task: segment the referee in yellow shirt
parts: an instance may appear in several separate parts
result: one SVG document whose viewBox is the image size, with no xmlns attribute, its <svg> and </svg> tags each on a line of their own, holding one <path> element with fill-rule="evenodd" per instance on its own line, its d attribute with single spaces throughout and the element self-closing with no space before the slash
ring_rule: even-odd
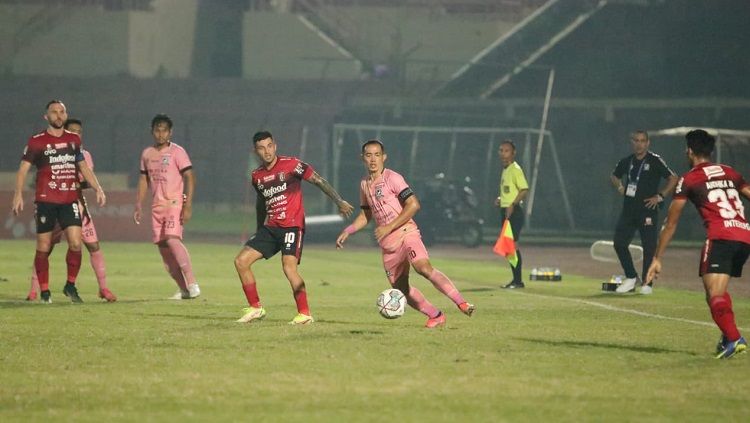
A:
<svg viewBox="0 0 750 423">
<path fill-rule="evenodd" d="M 513 277 L 512 281 L 503 286 L 503 288 L 512 289 L 525 288 L 522 277 L 522 256 L 517 244 L 525 219 L 522 204 L 528 193 L 528 184 L 523 171 L 520 166 L 515 160 L 516 148 L 512 140 L 507 139 L 501 142 L 498 152 L 503 166 L 498 197 L 495 202 L 501 209 L 502 223 L 507 218 L 510 222 L 516 247 L 518 262 L 515 267 L 511 266 Z"/>
</svg>

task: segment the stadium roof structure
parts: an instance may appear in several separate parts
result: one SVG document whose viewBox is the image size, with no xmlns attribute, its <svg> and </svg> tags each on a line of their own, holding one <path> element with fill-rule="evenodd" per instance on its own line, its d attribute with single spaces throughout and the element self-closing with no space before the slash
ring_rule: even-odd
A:
<svg viewBox="0 0 750 423">
<path fill-rule="evenodd" d="M 750 130 L 731 129 L 721 128 L 697 127 L 682 126 L 678 127 L 653 130 L 648 131 L 651 136 L 683 137 L 692 130 L 701 129 L 716 137 L 716 161 L 722 163 L 722 144 L 746 145 L 750 145 Z"/>
</svg>

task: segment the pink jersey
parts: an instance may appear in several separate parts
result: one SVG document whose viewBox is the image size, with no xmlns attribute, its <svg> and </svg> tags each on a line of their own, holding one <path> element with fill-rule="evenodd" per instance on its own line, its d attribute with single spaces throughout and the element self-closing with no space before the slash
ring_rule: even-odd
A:
<svg viewBox="0 0 750 423">
<path fill-rule="evenodd" d="M 253 185 L 258 195 L 258 201 L 265 201 L 267 221 L 266 226 L 287 228 L 292 227 L 298 227 L 304 230 L 305 222 L 305 215 L 302 192 L 301 181 L 310 179 L 315 171 L 311 166 L 295 157 L 277 156 L 277 161 L 271 169 L 266 169 L 263 165 L 252 171 L 250 177 Z"/>
<path fill-rule="evenodd" d="M 184 148 L 170 141 L 167 146 L 159 150 L 152 146 L 144 149 L 141 157 L 140 172 L 148 177 L 152 191 L 152 207 L 175 205 L 182 205 L 184 188 L 183 177 L 184 172 L 191 169 L 192 165 L 188 155 Z"/>
<path fill-rule="evenodd" d="M 679 181 L 674 194 L 674 199 L 688 199 L 694 204 L 703 219 L 708 239 L 713 240 L 720 240 L 739 241 L 750 244 L 750 226 L 745 217 L 744 206 L 739 192 L 747 185 L 742 176 L 731 167 L 712 163 L 701 163 L 683 175 Z"/>
<path fill-rule="evenodd" d="M 86 150 L 82 148 L 81 151 L 83 153 L 84 159 L 89 168 L 92 170 L 94 169 L 94 163 L 91 154 Z M 79 173 L 79 177 L 81 182 L 85 181 L 84 180 L 83 175 Z"/>
<path fill-rule="evenodd" d="M 360 187 L 360 203 L 363 208 L 369 208 L 375 220 L 377 226 L 384 226 L 396 219 L 403 209 L 402 203 L 414 193 L 400 174 L 389 169 L 385 169 L 373 182 L 368 175 L 362 179 Z M 390 234 L 379 241 L 382 248 L 391 244 L 394 238 L 400 237 L 401 231 L 397 229 Z M 409 231 L 417 228 L 416 224 L 412 218 L 403 227 L 409 227 Z"/>
</svg>

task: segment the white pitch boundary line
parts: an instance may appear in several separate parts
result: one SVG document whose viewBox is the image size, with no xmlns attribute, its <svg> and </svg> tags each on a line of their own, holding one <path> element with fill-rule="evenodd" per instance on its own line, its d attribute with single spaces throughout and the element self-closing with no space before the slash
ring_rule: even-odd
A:
<svg viewBox="0 0 750 423">
<path fill-rule="evenodd" d="M 601 308 L 606 310 L 631 314 L 640 316 L 674 321 L 715 328 L 717 328 L 714 322 L 700 321 L 676 317 L 667 316 L 630 309 L 623 308 L 610 305 L 582 299 L 555 296 L 540 294 L 522 293 L 524 292 L 516 292 L 516 294 L 549 299 L 561 300 L 588 305 Z M 738 330 L 746 331 L 747 329 L 738 326 Z"/>
</svg>

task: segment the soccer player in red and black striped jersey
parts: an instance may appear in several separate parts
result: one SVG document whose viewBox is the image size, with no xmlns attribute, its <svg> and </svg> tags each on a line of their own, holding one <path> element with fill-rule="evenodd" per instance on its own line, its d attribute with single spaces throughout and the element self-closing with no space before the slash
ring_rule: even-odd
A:
<svg viewBox="0 0 750 423">
<path fill-rule="evenodd" d="M 727 289 L 730 277 L 740 277 L 744 265 L 750 254 L 750 226 L 746 220 L 741 196 L 750 199 L 750 185 L 731 167 L 710 162 L 710 157 L 715 145 L 715 138 L 703 130 L 694 130 L 686 133 L 688 159 L 692 168 L 679 179 L 674 197 L 669 209 L 666 223 L 660 235 L 658 246 L 647 276 L 647 283 L 658 276 L 662 267 L 660 259 L 673 236 L 682 211 L 688 199 L 694 204 L 702 218 L 706 227 L 707 237 L 701 256 L 699 275 L 702 277 L 707 300 L 713 319 L 722 332 L 722 337 L 717 347 L 716 358 L 728 358 L 746 351 L 747 343 L 737 328 L 732 307 L 732 301 Z"/>
<path fill-rule="evenodd" d="M 82 223 L 82 212 L 78 205 L 79 187 L 79 171 L 89 185 L 95 189 L 98 204 L 102 206 L 106 203 L 105 195 L 93 172 L 88 166 L 81 151 L 81 141 L 78 135 L 63 129 L 67 118 L 66 106 L 59 100 L 52 100 L 47 105 L 44 118 L 48 123 L 47 129 L 31 137 L 27 144 L 17 173 L 12 208 L 16 216 L 24 209 L 23 190 L 26 177 L 32 165 L 37 167 L 35 200 L 36 206 L 35 214 L 37 233 L 36 253 L 34 265 L 39 281 L 42 302 L 51 303 L 49 287 L 49 254 L 51 250 L 53 230 L 57 224 L 65 231 L 69 249 L 66 255 L 67 271 L 67 282 L 62 292 L 74 302 L 82 302 L 74 285 L 81 265 Z"/>
<path fill-rule="evenodd" d="M 260 302 L 257 290 L 256 281 L 251 269 L 253 264 L 262 258 L 269 259 L 281 250 L 283 271 L 290 283 L 297 307 L 298 313 L 289 324 L 308 324 L 313 322 L 307 300 L 305 284 L 297 269 L 301 256 L 305 227 L 305 216 L 301 184 L 303 180 L 310 182 L 330 197 L 337 206 L 341 215 L 349 218 L 354 208 L 340 196 L 333 187 L 308 164 L 295 157 L 280 156 L 276 154 L 277 145 L 271 133 L 266 131 L 261 131 L 253 135 L 254 149 L 262 164 L 250 174 L 251 182 L 256 191 L 257 232 L 249 239 L 234 261 L 249 307 L 243 310 L 243 315 L 237 322 L 246 323 L 265 318 L 266 312 Z"/>
</svg>

